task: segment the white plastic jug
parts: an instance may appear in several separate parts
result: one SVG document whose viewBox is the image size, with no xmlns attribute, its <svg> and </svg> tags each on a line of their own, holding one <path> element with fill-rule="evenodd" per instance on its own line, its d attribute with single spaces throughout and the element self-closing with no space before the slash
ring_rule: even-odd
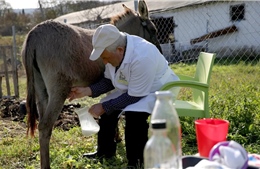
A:
<svg viewBox="0 0 260 169">
<path fill-rule="evenodd" d="M 82 134 L 86 136 L 90 136 L 98 132 L 100 128 L 100 127 L 96 121 L 93 117 L 88 111 L 89 108 L 87 107 L 83 107 L 85 108 L 82 108 L 78 110 L 76 110 L 76 112 L 78 115 L 82 131 Z"/>
</svg>

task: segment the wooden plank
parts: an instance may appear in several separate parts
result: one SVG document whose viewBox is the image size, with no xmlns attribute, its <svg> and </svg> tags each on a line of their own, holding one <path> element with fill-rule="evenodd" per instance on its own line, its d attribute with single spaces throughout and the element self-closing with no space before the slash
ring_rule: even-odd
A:
<svg viewBox="0 0 260 169">
<path fill-rule="evenodd" d="M 7 72 L 8 74 L 12 74 L 13 72 L 13 70 L 8 70 Z M 6 74 L 5 70 L 4 72 L 0 72 L 0 75 L 4 75 L 3 76 Z"/>
<path fill-rule="evenodd" d="M 2 77 L 4 76 L 0 76 L 0 97 L 1 99 L 3 95 L 2 88 Z"/>
<path fill-rule="evenodd" d="M 220 30 L 219 30 L 212 32 L 209 33 L 200 37 L 193 39 L 190 40 L 190 43 L 193 44 L 197 43 L 213 38 L 227 34 L 232 33 L 238 31 L 238 28 L 234 25 L 231 26 Z"/>
</svg>

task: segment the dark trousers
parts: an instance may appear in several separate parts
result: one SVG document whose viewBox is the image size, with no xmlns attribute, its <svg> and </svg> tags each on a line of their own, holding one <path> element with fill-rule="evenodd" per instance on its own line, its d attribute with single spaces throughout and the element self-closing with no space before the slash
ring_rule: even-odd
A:
<svg viewBox="0 0 260 169">
<path fill-rule="evenodd" d="M 149 124 L 147 120 L 150 114 L 143 112 L 133 112 L 125 111 L 125 119 L 126 123 L 125 128 L 125 141 L 126 151 L 128 162 L 128 166 L 143 165 L 143 151 L 146 143 L 148 139 L 148 132 Z M 98 153 L 108 156 L 112 154 L 115 154 L 116 150 L 116 143 L 114 139 L 118 122 L 118 116 L 121 111 L 115 111 L 109 115 L 105 114 L 102 115 L 100 121 L 99 119 L 100 130 L 98 133 Z"/>
</svg>

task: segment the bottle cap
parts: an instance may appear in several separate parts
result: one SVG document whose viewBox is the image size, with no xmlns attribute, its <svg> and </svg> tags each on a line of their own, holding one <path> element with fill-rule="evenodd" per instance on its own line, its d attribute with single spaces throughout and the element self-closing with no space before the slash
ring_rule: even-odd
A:
<svg viewBox="0 0 260 169">
<path fill-rule="evenodd" d="M 157 120 L 152 120 L 151 122 L 153 130 L 154 129 L 165 129 L 166 127 L 166 120 L 164 119 L 159 119 Z"/>
</svg>

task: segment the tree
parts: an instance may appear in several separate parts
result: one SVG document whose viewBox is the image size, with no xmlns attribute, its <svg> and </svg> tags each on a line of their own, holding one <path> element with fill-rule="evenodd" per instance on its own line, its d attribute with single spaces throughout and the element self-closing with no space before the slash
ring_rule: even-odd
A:
<svg viewBox="0 0 260 169">
<path fill-rule="evenodd" d="M 14 12 L 9 3 L 6 3 L 5 0 L 0 0 L 0 35 L 4 36 L 8 35 L 9 37 L 12 33 L 12 25 L 16 26 L 16 30 L 22 33 L 27 33 L 32 27 L 41 22 L 48 19 L 54 19 L 62 15 L 73 12 L 78 11 L 85 10 L 102 6 L 104 6 L 104 9 L 107 8 L 106 5 L 112 4 L 121 1 L 102 1 L 84 0 L 78 1 L 80 0 L 38 0 L 40 8 L 35 10 L 33 14 L 25 14 L 24 9 L 19 13 L 14 13 Z M 102 10 L 97 11 L 93 10 L 89 13 L 85 13 L 83 17 L 93 16 L 93 20 L 97 20 L 102 15 L 105 10 L 100 9 Z"/>
<path fill-rule="evenodd" d="M 4 17 L 7 11 L 11 9 L 11 5 L 8 3 L 4 1 L 6 0 L 0 0 L 0 17 Z"/>
<path fill-rule="evenodd" d="M 28 28 L 28 23 L 30 23 L 30 17 L 29 15 L 24 13 L 24 11 L 23 9 L 21 13 L 15 13 L 11 7 L 9 3 L 7 3 L 3 0 L 0 0 L 0 35 L 4 36 L 8 36 L 12 35 L 12 26 L 15 26 L 16 28 L 19 32 L 24 32 L 31 28 L 29 26 Z"/>
<path fill-rule="evenodd" d="M 5 18 L 8 13 L 10 13 L 11 7 L 9 3 L 5 2 L 5 0 L 0 0 L 0 29 L 1 35 L 3 35 L 2 32 L 5 31 L 6 31 L 6 26 L 5 28 L 6 22 Z"/>
</svg>

